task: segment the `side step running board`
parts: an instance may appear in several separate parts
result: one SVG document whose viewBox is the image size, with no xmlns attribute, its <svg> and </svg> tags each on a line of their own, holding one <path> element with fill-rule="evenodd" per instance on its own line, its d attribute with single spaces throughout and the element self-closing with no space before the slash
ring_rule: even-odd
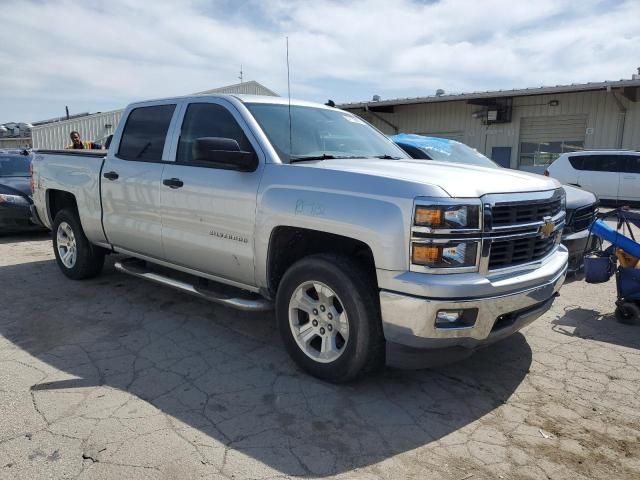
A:
<svg viewBox="0 0 640 480">
<path fill-rule="evenodd" d="M 218 291 L 211 284 L 199 286 L 151 270 L 146 264 L 146 262 L 133 258 L 128 258 L 115 263 L 115 268 L 119 271 L 185 292 L 213 302 L 237 309 L 247 311 L 259 312 L 268 311 L 273 309 L 273 304 L 268 300 L 256 294 L 253 296 L 249 292 L 246 297 L 241 294 L 241 290 L 237 289 L 238 294 L 234 295 L 227 292 Z M 229 289 L 225 285 L 221 288 Z"/>
</svg>

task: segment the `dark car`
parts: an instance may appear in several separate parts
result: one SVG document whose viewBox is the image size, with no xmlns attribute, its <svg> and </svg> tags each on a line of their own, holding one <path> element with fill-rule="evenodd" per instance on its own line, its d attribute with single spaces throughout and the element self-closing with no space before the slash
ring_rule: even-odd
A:
<svg viewBox="0 0 640 480">
<path fill-rule="evenodd" d="M 32 217 L 31 208 L 32 204 L 30 183 L 31 177 L 30 172 L 31 154 L 26 151 L 0 151 L 0 235 L 13 232 L 39 230 L 44 228 Z"/>
<path fill-rule="evenodd" d="M 569 252 L 569 271 L 576 272 L 583 266 L 583 254 L 589 240 L 589 227 L 596 215 L 598 206 L 598 199 L 593 193 L 576 187 L 563 185 L 566 195 L 566 223 L 562 235 L 562 242 L 567 248 Z M 413 158 L 420 159 L 443 161 L 495 168 L 503 168 L 476 150 L 462 143 L 449 139 L 411 134 L 399 134 L 391 137 L 394 142 Z M 594 237 L 593 242 L 597 241 Z"/>
</svg>

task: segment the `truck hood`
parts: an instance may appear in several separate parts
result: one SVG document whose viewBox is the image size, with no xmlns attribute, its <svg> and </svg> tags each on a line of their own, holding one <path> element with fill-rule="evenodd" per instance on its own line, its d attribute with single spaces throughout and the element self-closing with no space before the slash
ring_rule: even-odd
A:
<svg viewBox="0 0 640 480">
<path fill-rule="evenodd" d="M 422 183 L 439 187 L 448 193 L 451 197 L 470 198 L 477 198 L 488 193 L 509 193 L 550 190 L 560 187 L 560 183 L 554 179 L 540 175 L 515 170 L 465 165 L 448 162 L 427 161 L 418 159 L 385 160 L 381 159 L 336 159 L 296 164 L 300 166 L 350 172 L 379 177 L 383 177 Z"/>
</svg>

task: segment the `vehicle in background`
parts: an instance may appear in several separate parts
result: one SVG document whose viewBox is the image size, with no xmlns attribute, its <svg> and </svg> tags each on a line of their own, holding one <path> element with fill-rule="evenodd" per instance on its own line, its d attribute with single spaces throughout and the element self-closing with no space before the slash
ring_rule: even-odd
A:
<svg viewBox="0 0 640 480">
<path fill-rule="evenodd" d="M 31 152 L 24 150 L 0 150 L 0 235 L 10 233 L 38 230 L 44 228 L 32 216 L 32 205 L 30 181 L 31 177 L 30 168 L 32 157 Z"/>
<path fill-rule="evenodd" d="M 62 273 L 75 280 L 98 275 L 108 252 L 120 252 L 130 257 L 115 263 L 118 270 L 229 306 L 258 312 L 276 306 L 276 323 L 288 352 L 301 368 L 327 381 L 349 381 L 383 364 L 416 368 L 462 359 L 477 349 L 511 335 L 548 311 L 566 276 L 568 254 L 559 241 L 565 221 L 565 194 L 557 180 L 520 172 L 438 162 L 426 170 L 422 162 L 410 158 L 388 138 L 354 114 L 324 105 L 265 96 L 199 95 L 130 104 L 124 112 L 108 151 L 38 151 L 34 161 L 34 198 L 39 216 L 53 231 L 54 254 Z"/>
<path fill-rule="evenodd" d="M 597 197 L 591 192 L 571 186 L 563 185 L 566 195 L 566 222 L 562 236 L 562 242 L 567 248 L 569 252 L 569 272 L 577 272 L 582 267 L 584 251 L 595 247 L 595 243 L 586 248 L 589 241 L 589 227 L 597 214 L 598 204 Z M 438 137 L 431 137 L 412 134 L 399 134 L 391 137 L 393 141 L 414 158 L 458 163 L 491 168 L 504 168 L 476 150 L 460 142 Z M 597 242 L 592 236 L 592 242 Z"/>
<path fill-rule="evenodd" d="M 631 203 L 640 202 L 640 152 L 617 150 L 599 150 L 564 153 L 553 162 L 545 171 L 545 175 L 558 179 L 562 183 L 576 186 L 592 192 L 603 201 L 619 203 Z"/>
</svg>

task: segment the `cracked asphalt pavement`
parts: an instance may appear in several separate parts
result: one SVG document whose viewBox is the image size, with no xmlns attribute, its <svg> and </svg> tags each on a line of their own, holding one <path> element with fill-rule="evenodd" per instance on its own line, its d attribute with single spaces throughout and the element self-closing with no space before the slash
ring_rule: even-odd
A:
<svg viewBox="0 0 640 480">
<path fill-rule="evenodd" d="M 287 357 L 277 333 L 272 314 L 240 313 L 116 272 L 109 257 L 104 273 L 96 279 L 75 283 L 62 275 L 54 262 L 49 235 L 0 237 L 0 479 L 76 478 L 157 479 L 333 478 L 366 480 L 383 479 L 640 479 L 640 326 L 624 326 L 613 319 L 615 284 L 591 285 L 578 281 L 566 284 L 551 311 L 516 335 L 454 365 L 425 371 L 386 370 L 353 385 L 333 386 L 302 374 Z"/>
</svg>

